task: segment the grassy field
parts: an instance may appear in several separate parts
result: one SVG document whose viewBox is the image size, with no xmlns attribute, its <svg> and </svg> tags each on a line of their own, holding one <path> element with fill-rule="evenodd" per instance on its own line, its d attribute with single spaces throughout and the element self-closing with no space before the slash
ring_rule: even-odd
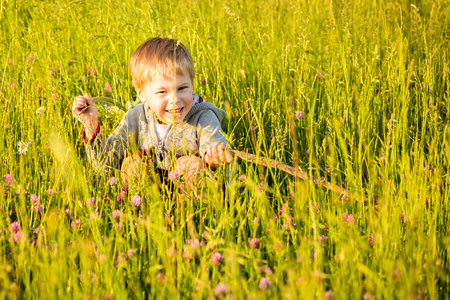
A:
<svg viewBox="0 0 450 300">
<path fill-rule="evenodd" d="M 313 0 L 187 1 L 70 1 L 0 0 L 0 152 L 0 176 L 0 283 L 0 298 L 58 299 L 90 297 L 94 299 L 199 298 L 270 299 L 279 298 L 372 299 L 450 299 L 450 180 L 447 172 L 450 166 L 450 78 L 450 1 Z M 283 172 L 239 161 L 239 170 L 224 193 L 211 184 L 208 199 L 202 203 L 190 195 L 181 197 L 150 183 L 124 188 L 118 176 L 96 172 L 89 164 L 81 137 L 82 126 L 71 114 L 72 97 L 83 93 L 111 97 L 120 105 L 130 107 L 136 98 L 127 66 L 130 55 L 145 38 L 168 34 L 182 41 L 192 53 L 196 69 L 195 91 L 227 112 L 223 127 L 232 148 L 281 161 L 368 198 L 367 204 L 296 178 Z M 124 112 L 110 107 L 99 110 L 103 131 L 107 136 L 118 124 Z M 131 205 L 137 194 L 143 202 L 141 206 Z M 215 173 L 221 181 L 222 168 Z"/>
</svg>

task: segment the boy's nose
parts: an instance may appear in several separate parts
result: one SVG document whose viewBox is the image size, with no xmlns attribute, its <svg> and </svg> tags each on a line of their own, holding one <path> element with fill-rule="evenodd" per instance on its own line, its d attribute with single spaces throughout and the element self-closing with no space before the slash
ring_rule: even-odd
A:
<svg viewBox="0 0 450 300">
<path fill-rule="evenodd" d="M 179 103 L 180 100 L 177 94 L 178 93 L 174 93 L 171 99 L 171 104 L 175 106 L 175 105 Z"/>
</svg>

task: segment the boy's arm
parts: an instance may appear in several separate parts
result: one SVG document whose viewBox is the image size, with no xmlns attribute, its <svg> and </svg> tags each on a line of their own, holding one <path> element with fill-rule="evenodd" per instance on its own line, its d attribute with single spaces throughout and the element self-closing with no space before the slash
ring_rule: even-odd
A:
<svg viewBox="0 0 450 300">
<path fill-rule="evenodd" d="M 217 165 L 231 162 L 233 158 L 230 152 L 226 151 L 227 146 L 227 142 L 225 138 L 221 132 L 221 125 L 219 120 L 213 111 L 205 111 L 199 119 L 198 125 L 199 139 L 199 152 L 205 162 L 212 165 Z"/>
<path fill-rule="evenodd" d="M 112 168 L 118 168 L 124 157 L 127 149 L 131 150 L 133 147 L 133 131 L 128 121 L 127 114 L 124 117 L 119 126 L 109 138 L 105 139 L 101 131 L 100 123 L 97 118 L 98 114 L 97 109 L 89 95 L 86 93 L 85 95 L 75 97 L 72 109 L 73 114 L 84 126 L 83 134 L 82 137 L 86 145 L 86 149 L 89 161 L 94 167 L 99 168 L 107 167 Z"/>
<path fill-rule="evenodd" d="M 138 148 L 137 145 L 137 138 L 129 123 L 128 114 L 127 112 L 119 125 L 107 139 L 102 134 L 100 125 L 98 131 L 89 142 L 85 138 L 86 149 L 89 161 L 96 168 L 118 169 L 120 166 L 127 153 Z"/>
</svg>

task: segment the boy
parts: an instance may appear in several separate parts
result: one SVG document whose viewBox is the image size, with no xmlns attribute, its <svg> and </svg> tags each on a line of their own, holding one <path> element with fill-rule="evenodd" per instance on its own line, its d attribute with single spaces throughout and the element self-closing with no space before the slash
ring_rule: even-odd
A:
<svg viewBox="0 0 450 300">
<path fill-rule="evenodd" d="M 133 175 L 133 163 L 129 161 L 139 156 L 138 161 L 150 155 L 155 166 L 161 170 L 177 169 L 187 181 L 201 169 L 213 165 L 230 163 L 233 159 L 230 152 L 226 151 L 226 140 L 220 132 L 222 120 L 226 113 L 211 103 L 206 102 L 194 92 L 194 83 L 195 71 L 192 58 L 186 47 L 176 39 L 155 37 L 147 40 L 138 47 L 131 56 L 129 67 L 132 78 L 132 83 L 137 92 L 139 99 L 143 102 L 127 112 L 118 127 L 106 140 L 101 133 L 97 110 L 88 94 L 75 97 L 72 108 L 73 115 L 84 124 L 83 139 L 86 145 L 89 160 L 95 166 L 103 166 L 116 169 L 122 168 L 122 173 L 125 173 L 124 180 Z"/>
</svg>

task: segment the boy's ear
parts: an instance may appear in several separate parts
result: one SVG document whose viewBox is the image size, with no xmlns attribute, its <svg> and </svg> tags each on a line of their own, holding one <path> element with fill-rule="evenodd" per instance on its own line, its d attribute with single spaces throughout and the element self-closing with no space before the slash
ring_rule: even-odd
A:
<svg viewBox="0 0 450 300">
<path fill-rule="evenodd" d="M 145 102 L 145 99 L 143 90 L 138 88 L 137 90 L 136 88 L 138 98 L 142 101 L 140 102 Z"/>
</svg>

